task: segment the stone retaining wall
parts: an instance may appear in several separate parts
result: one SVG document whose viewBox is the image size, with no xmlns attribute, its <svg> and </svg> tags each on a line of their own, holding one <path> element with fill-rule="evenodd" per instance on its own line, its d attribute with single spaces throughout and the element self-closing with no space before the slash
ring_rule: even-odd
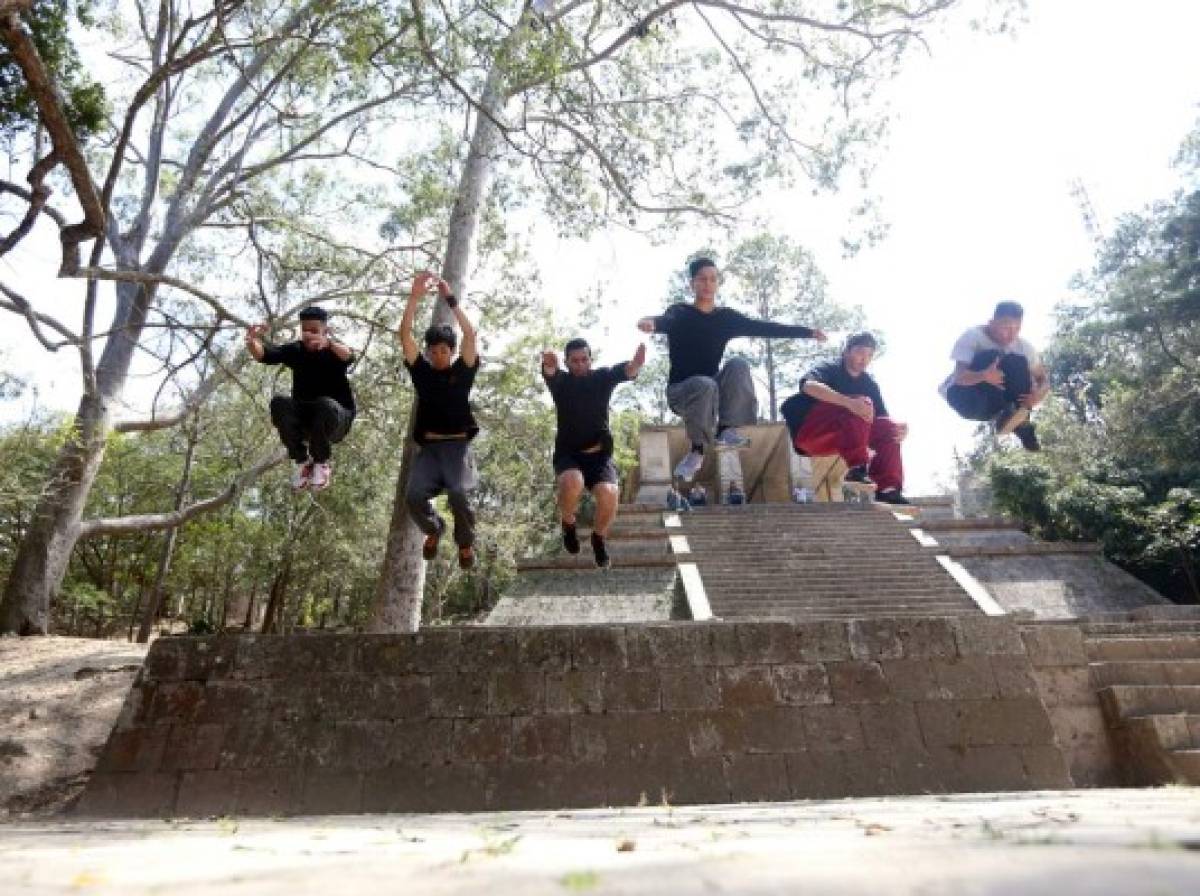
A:
<svg viewBox="0 0 1200 896">
<path fill-rule="evenodd" d="M 1067 787 L 1072 784 L 1018 627 L 1011 619 L 973 617 L 797 623 L 704 623 L 528 628 L 443 628 L 408 636 L 368 635 L 168 637 L 155 642 L 79 807 L 87 815 L 184 816 L 556 808 L 667 802 L 675 804 L 865 795 Z"/>
</svg>

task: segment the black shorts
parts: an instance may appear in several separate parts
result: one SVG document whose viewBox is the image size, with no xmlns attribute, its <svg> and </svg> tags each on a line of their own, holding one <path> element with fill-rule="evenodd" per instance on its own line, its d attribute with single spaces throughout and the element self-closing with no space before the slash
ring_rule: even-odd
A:
<svg viewBox="0 0 1200 896">
<path fill-rule="evenodd" d="M 585 488 L 589 490 L 599 483 L 618 484 L 618 474 L 611 455 L 603 451 L 599 451 L 592 453 L 584 453 L 580 452 L 556 454 L 553 459 L 553 465 L 556 477 L 571 468 L 579 470 L 583 476 Z"/>
</svg>

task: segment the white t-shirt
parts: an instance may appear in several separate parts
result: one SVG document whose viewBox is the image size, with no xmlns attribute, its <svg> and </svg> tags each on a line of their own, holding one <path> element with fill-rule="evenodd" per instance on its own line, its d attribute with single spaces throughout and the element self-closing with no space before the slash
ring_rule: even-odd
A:
<svg viewBox="0 0 1200 896">
<path fill-rule="evenodd" d="M 969 366 L 978 352 L 992 350 L 998 351 L 1002 354 L 1019 354 L 1026 358 L 1031 370 L 1040 365 L 1040 357 L 1036 349 L 1026 340 L 1020 337 L 1007 346 L 1002 346 L 990 338 L 984 325 L 969 328 L 956 342 L 950 356 L 952 360 Z M 949 388 L 953 384 L 956 373 L 952 372 L 939 387 L 940 394 L 945 397 Z"/>
</svg>

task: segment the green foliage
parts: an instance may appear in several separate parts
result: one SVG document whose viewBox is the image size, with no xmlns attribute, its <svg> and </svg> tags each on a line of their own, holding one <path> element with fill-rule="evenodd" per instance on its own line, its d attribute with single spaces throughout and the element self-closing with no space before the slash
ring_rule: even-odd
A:
<svg viewBox="0 0 1200 896">
<path fill-rule="evenodd" d="M 84 26 L 91 25 L 90 0 L 80 0 L 74 4 L 67 0 L 35 0 L 29 13 L 22 18 L 45 65 L 58 88 L 68 118 L 81 144 L 103 125 L 107 112 L 106 96 L 103 86 L 89 77 L 71 40 L 70 30 L 73 20 Z M 26 86 L 24 75 L 7 49 L 0 44 L 0 140 L 9 145 L 16 135 L 34 130 L 39 122 L 37 107 Z"/>
</svg>

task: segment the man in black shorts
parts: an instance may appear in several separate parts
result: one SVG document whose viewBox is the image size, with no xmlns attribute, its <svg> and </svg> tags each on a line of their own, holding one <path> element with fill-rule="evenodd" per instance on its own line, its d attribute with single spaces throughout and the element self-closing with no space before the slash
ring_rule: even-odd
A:
<svg viewBox="0 0 1200 896">
<path fill-rule="evenodd" d="M 426 271 L 416 276 L 398 329 L 406 367 L 410 374 L 418 398 L 413 434 L 418 447 L 407 487 L 406 502 L 413 521 L 426 535 L 422 554 L 427 561 L 434 558 L 446 524 L 432 504 L 432 499 L 444 491 L 454 519 L 454 539 L 458 549 L 458 563 L 464 570 L 474 565 L 474 515 L 467 495 L 479 483 L 469 443 L 479 431 L 468 400 L 479 365 L 475 330 L 445 281 Z M 434 285 L 452 312 L 462 332 L 461 354 L 455 359 L 456 334 L 450 325 L 432 326 L 426 330 L 424 355 L 412 333 L 416 303 Z"/>
<path fill-rule="evenodd" d="M 618 499 L 617 471 L 612 459 L 613 439 L 608 423 L 609 401 L 617 384 L 636 378 L 645 361 L 645 344 L 640 345 L 631 360 L 622 364 L 593 370 L 590 346 L 584 339 L 577 338 L 567 342 L 564 352 L 567 371 L 561 370 L 556 353 L 549 351 L 542 354 L 542 374 L 556 406 L 557 430 L 553 462 L 564 549 L 575 555 L 580 549 L 576 524 L 576 511 L 584 489 L 591 491 L 596 501 L 596 512 L 591 539 L 596 567 L 604 568 L 611 566 L 605 541 L 616 514 Z"/>
</svg>

